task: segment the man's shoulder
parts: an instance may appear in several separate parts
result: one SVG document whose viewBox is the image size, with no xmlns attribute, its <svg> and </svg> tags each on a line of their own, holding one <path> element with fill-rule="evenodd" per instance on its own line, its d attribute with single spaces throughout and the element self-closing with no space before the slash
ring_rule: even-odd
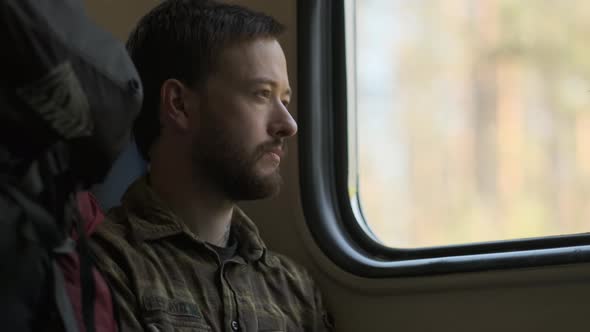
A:
<svg viewBox="0 0 590 332">
<path fill-rule="evenodd" d="M 121 260 L 128 261 L 132 261 L 131 256 L 137 256 L 137 246 L 133 240 L 132 229 L 128 217 L 121 208 L 116 207 L 110 210 L 105 216 L 104 222 L 101 223 L 90 238 L 91 247 L 97 261 L 116 261 L 122 264 Z"/>
<path fill-rule="evenodd" d="M 105 216 L 105 220 L 100 224 L 95 233 L 94 237 L 98 239 L 116 239 L 127 238 L 128 234 L 131 232 L 130 225 L 128 221 L 128 217 L 121 207 L 115 207 L 108 211 L 108 212 Z"/>
</svg>

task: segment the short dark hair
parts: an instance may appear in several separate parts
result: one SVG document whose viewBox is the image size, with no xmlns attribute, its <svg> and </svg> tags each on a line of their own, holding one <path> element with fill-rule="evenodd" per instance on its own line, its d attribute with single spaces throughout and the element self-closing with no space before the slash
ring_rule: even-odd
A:
<svg viewBox="0 0 590 332">
<path fill-rule="evenodd" d="M 144 89 L 144 102 L 140 113 L 135 122 L 133 130 L 135 139 L 139 152 L 145 160 L 149 161 L 148 151 L 160 134 L 159 108 L 160 100 L 160 89 L 165 80 L 174 78 L 188 85 L 198 86 L 204 84 L 216 64 L 215 62 L 224 47 L 237 42 L 267 37 L 276 38 L 285 30 L 284 26 L 271 17 L 239 6 L 220 3 L 210 0 L 166 0 L 153 9 L 141 19 L 127 41 L 127 48 L 141 78 Z"/>
</svg>

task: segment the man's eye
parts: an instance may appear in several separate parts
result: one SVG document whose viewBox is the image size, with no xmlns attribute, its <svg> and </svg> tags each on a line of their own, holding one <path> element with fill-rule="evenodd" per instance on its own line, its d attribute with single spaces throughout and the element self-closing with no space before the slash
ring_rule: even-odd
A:
<svg viewBox="0 0 590 332">
<path fill-rule="evenodd" d="M 267 99 L 271 97 L 271 91 L 269 90 L 260 90 L 256 92 L 256 95 L 260 97 L 265 98 Z"/>
</svg>

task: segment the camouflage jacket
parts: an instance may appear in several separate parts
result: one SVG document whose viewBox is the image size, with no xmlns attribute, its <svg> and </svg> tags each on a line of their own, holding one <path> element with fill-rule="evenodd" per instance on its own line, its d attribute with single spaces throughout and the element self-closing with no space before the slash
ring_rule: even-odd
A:
<svg viewBox="0 0 590 332">
<path fill-rule="evenodd" d="M 131 185 L 122 199 L 122 205 L 111 210 L 93 238 L 92 247 L 98 267 L 110 283 L 122 331 L 328 331 L 330 323 L 322 303 L 321 297 L 308 273 L 285 257 L 269 251 L 261 240 L 256 227 L 238 207 L 234 210 L 231 232 L 238 245 L 234 257 L 222 262 L 212 246 L 200 240 L 170 211 L 150 188 L 145 178 L 141 178 Z"/>
</svg>

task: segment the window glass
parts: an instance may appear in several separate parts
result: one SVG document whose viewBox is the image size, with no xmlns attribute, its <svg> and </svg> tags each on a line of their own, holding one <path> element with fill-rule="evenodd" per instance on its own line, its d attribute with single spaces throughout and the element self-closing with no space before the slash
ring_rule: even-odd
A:
<svg viewBox="0 0 590 332">
<path fill-rule="evenodd" d="M 350 194 L 358 205 L 367 229 L 383 244 L 398 248 L 436 246 L 588 232 L 590 222 L 590 1 L 574 0 L 349 0 L 346 4 L 348 81 L 351 161 Z"/>
</svg>

